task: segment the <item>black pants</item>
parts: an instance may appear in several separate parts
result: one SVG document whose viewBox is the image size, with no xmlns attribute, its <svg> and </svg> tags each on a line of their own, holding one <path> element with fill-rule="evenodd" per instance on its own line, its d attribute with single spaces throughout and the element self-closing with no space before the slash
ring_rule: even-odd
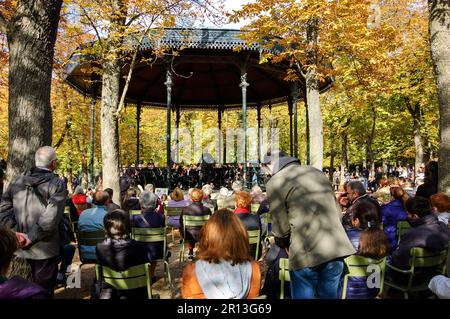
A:
<svg viewBox="0 0 450 319">
<path fill-rule="evenodd" d="M 56 282 L 57 275 L 58 269 L 58 257 L 54 257 L 49 259 L 37 260 L 27 259 L 27 261 L 30 265 L 34 282 L 38 284 L 48 291 L 52 299 L 53 297 L 54 289 Z"/>
</svg>

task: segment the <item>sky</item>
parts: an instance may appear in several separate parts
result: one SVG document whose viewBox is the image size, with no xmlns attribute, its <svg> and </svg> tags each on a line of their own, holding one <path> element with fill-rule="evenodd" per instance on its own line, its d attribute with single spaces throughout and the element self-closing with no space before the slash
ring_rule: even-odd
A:
<svg viewBox="0 0 450 319">
<path fill-rule="evenodd" d="M 227 11 L 236 10 L 241 8 L 243 4 L 254 2 L 254 0 L 224 0 L 225 8 Z M 238 29 L 246 24 L 246 20 L 243 20 L 238 23 L 231 23 L 220 26 L 220 27 L 215 25 L 209 21 L 205 21 L 204 26 L 206 28 L 211 28 L 232 29 Z"/>
</svg>

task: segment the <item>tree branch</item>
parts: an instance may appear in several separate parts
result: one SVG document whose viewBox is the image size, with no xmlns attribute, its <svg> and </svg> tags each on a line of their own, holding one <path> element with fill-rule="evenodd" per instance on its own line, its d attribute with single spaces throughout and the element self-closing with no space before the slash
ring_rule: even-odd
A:
<svg viewBox="0 0 450 319">
<path fill-rule="evenodd" d="M 2 33 L 6 35 L 8 30 L 8 22 L 4 17 L 1 12 L 0 15 L 0 33 Z"/>
</svg>

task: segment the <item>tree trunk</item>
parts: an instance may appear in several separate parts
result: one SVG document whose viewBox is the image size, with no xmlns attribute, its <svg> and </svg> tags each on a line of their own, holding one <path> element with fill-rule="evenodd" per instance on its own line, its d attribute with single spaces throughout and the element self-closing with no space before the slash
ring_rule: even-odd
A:
<svg viewBox="0 0 450 319">
<path fill-rule="evenodd" d="M 376 110 L 374 106 L 372 106 L 372 125 L 370 134 L 367 141 L 366 150 L 366 168 L 368 167 L 372 167 L 374 164 L 374 162 L 372 146 L 375 135 L 376 121 Z"/>
<path fill-rule="evenodd" d="M 429 8 L 429 29 L 432 59 L 437 86 L 440 118 L 440 133 L 439 156 L 439 191 L 450 193 L 450 2 L 447 0 L 428 0 Z"/>
<path fill-rule="evenodd" d="M 340 180 L 340 184 L 343 185 L 345 181 L 345 177 L 344 172 L 345 174 L 345 169 L 348 168 L 348 158 L 347 153 L 348 135 L 347 131 L 346 129 L 342 131 L 341 136 L 341 169 Z"/>
<path fill-rule="evenodd" d="M 421 133 L 421 112 L 419 103 L 415 103 L 414 109 L 409 99 L 410 98 L 405 97 L 405 103 L 408 110 L 413 120 L 413 130 L 415 149 L 415 173 L 416 175 L 420 166 L 424 161 L 424 153 L 422 140 Z"/>
<path fill-rule="evenodd" d="M 9 89 L 8 122 L 9 129 L 8 150 L 7 181 L 10 181 L 12 177 L 34 166 L 34 155 L 37 148 L 46 145 L 51 145 L 52 137 L 52 117 L 50 101 L 50 95 L 54 50 L 54 45 L 56 40 L 62 0 L 36 0 L 34 1 L 19 1 L 16 11 L 7 26 L 7 35 L 9 50 Z"/>
<path fill-rule="evenodd" d="M 309 46 L 307 52 L 309 68 L 306 74 L 306 98 L 308 106 L 308 117 L 310 140 L 310 153 L 311 165 L 321 170 L 323 166 L 323 123 L 321 111 L 319 87 L 319 83 L 316 70 L 317 62 L 318 21 L 318 18 L 313 18 L 308 22 L 307 31 L 307 39 Z"/>
<path fill-rule="evenodd" d="M 103 70 L 102 81 L 103 85 L 102 90 L 101 117 L 101 140 L 102 158 L 103 170 L 102 174 L 103 178 L 103 188 L 113 188 L 114 197 L 113 199 L 115 203 L 121 203 L 120 196 L 119 169 L 119 146 L 118 123 L 118 118 L 116 114 L 119 102 L 120 82 L 120 64 L 118 59 L 112 60 L 105 60 L 103 64 Z"/>
</svg>

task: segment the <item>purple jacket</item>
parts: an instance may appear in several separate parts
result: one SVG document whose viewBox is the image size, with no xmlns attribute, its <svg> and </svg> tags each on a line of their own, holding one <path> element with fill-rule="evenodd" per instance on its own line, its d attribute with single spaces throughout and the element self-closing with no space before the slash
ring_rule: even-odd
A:
<svg viewBox="0 0 450 319">
<path fill-rule="evenodd" d="M 0 299 L 49 299 L 50 297 L 47 291 L 36 283 L 30 282 L 20 277 L 15 276 L 5 282 L 0 284 Z"/>
<path fill-rule="evenodd" d="M 384 231 L 389 240 L 391 251 L 392 253 L 397 247 L 397 241 L 398 243 L 397 234 L 397 222 L 402 221 L 407 219 L 407 213 L 404 208 L 401 200 L 394 200 L 382 206 L 381 207 L 382 222 Z"/>
<path fill-rule="evenodd" d="M 437 252 L 448 248 L 448 244 L 450 240 L 450 229 L 443 223 L 438 221 L 438 218 L 433 214 L 431 214 L 416 220 L 409 220 L 412 227 L 409 231 L 404 234 L 396 251 L 393 252 L 392 257 L 392 265 L 404 269 L 408 268 L 409 263 L 410 251 L 411 248 L 416 247 L 424 248 L 430 251 Z"/>
</svg>

